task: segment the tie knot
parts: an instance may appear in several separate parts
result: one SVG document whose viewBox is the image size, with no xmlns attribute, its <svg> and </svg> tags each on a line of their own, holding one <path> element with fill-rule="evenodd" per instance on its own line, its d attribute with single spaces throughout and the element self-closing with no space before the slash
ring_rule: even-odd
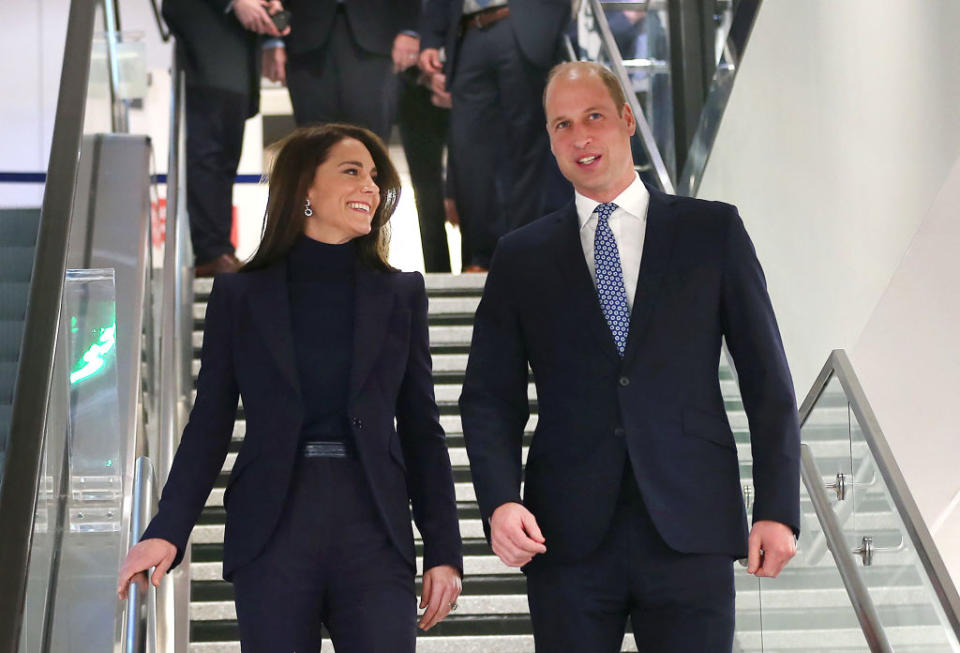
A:
<svg viewBox="0 0 960 653">
<path fill-rule="evenodd" d="M 618 207 L 616 204 L 611 202 L 612 203 L 602 203 L 597 206 L 594 211 L 598 216 L 602 220 L 608 220 L 611 215 Z"/>
</svg>

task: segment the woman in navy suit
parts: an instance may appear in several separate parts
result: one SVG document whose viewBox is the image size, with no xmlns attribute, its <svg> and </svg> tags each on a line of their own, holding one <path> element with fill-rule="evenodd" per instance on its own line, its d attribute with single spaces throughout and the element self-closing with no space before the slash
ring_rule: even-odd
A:
<svg viewBox="0 0 960 653">
<path fill-rule="evenodd" d="M 182 559 L 190 535 L 226 456 L 240 396 L 248 426 L 225 492 L 224 578 L 233 582 L 243 652 L 306 653 L 320 650 L 321 624 L 326 625 L 338 653 L 414 652 L 417 625 L 428 630 L 455 608 L 461 585 L 462 553 L 451 468 L 433 392 L 424 282 L 420 273 L 399 273 L 386 262 L 387 222 L 396 206 L 400 183 L 382 142 L 370 131 L 349 125 L 329 124 L 297 130 L 282 143 L 271 173 L 263 239 L 255 256 L 238 274 L 217 276 L 209 298 L 196 400 L 161 497 L 159 511 L 121 567 L 118 590 L 122 598 L 132 577 L 155 566 L 153 584 Z M 410 504 L 424 545 L 423 615 L 417 623 L 414 543 L 410 517 Z"/>
</svg>

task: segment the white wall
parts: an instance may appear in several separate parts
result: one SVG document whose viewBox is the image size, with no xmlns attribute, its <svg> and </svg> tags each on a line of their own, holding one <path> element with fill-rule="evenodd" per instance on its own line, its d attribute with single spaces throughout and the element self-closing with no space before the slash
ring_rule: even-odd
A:
<svg viewBox="0 0 960 653">
<path fill-rule="evenodd" d="M 61 0 L 37 0 L 28 3 L 0 2 L 0 23 L 6 27 L 0 42 L 0 86 L 4 95 L 0 107 L 0 172 L 45 172 L 53 122 L 66 27 L 66 11 Z M 42 195 L 42 186 L 35 184 L 20 184 L 2 183 L 0 187 L 0 207 L 21 206 L 39 206 Z"/>
<path fill-rule="evenodd" d="M 960 475 L 957 471 L 960 447 L 960 416 L 957 411 L 957 400 L 960 395 L 960 274 L 957 259 L 960 248 L 960 158 L 951 173 L 909 247 L 906 254 L 851 353 L 851 359 L 900 466 L 954 578 L 960 580 Z"/>
<path fill-rule="evenodd" d="M 757 247 L 780 323 L 798 394 L 802 400 L 832 348 L 848 349 L 882 427 L 955 579 L 960 580 L 960 478 L 957 473 L 958 421 L 953 411 L 960 388 L 960 346 L 955 335 L 960 323 L 958 206 L 960 202 L 960 43 L 960 2 L 921 0 L 897 7 L 867 0 L 767 0 L 762 4 L 699 194 L 737 203 Z"/>
<path fill-rule="evenodd" d="M 960 151 L 960 41 L 955 37 L 960 20 L 960 2 L 919 0 L 894 11 L 869 0 L 768 0 L 763 3 L 701 186 L 700 196 L 738 204 L 765 269 L 800 397 L 810 386 L 831 349 L 852 347 Z"/>
</svg>

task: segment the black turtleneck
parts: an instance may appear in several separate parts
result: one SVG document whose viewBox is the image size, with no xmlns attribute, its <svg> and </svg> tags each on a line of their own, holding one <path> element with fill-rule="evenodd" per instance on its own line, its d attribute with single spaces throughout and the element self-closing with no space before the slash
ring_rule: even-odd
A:
<svg viewBox="0 0 960 653">
<path fill-rule="evenodd" d="M 347 406 L 353 346 L 356 247 L 354 242 L 338 245 L 324 243 L 301 235 L 288 255 L 287 267 L 292 333 L 304 407 L 302 440 L 350 442 L 347 418 Z"/>
</svg>

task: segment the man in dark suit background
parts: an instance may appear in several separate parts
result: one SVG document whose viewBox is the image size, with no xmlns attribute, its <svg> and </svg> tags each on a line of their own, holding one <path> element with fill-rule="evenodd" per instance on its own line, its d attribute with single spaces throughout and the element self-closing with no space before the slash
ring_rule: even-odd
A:
<svg viewBox="0 0 960 653">
<path fill-rule="evenodd" d="M 259 111 L 260 35 L 280 36 L 270 17 L 283 8 L 278 0 L 163 0 L 162 15 L 176 37 L 186 82 L 187 186 L 187 203 L 197 276 L 212 276 L 218 273 L 236 271 L 239 267 L 230 238 L 232 222 L 232 191 L 241 153 L 245 121 Z"/>
<path fill-rule="evenodd" d="M 393 122 L 396 104 L 396 84 L 393 73 L 416 62 L 419 45 L 417 27 L 421 0 L 291 0 L 286 4 L 292 14 L 291 29 L 284 46 L 273 42 L 264 52 L 264 73 L 270 80 L 284 82 L 288 87 L 297 125 L 341 121 L 359 125 L 371 129 L 387 142 Z"/>
<path fill-rule="evenodd" d="M 731 651 L 734 626 L 733 559 L 747 557 L 749 573 L 775 577 L 794 554 L 799 524 L 799 430 L 792 382 L 760 265 L 735 206 L 671 196 L 646 188 L 635 173 L 629 145 L 636 124 L 617 79 L 596 63 L 561 64 L 551 74 L 544 100 L 551 146 L 561 170 L 577 190 L 574 203 L 500 239 L 476 318 L 472 346 L 460 403 L 465 437 L 479 506 L 495 552 L 510 566 L 524 566 L 537 652 L 601 653 L 619 651 L 628 616 L 640 651 L 668 653 Z M 726 416 L 717 373 L 723 338 L 734 357 L 751 434 L 755 495 L 752 529 L 748 538 L 735 443 Z M 521 439 L 528 416 L 528 364 L 536 380 L 539 419 L 523 472 Z"/>
<path fill-rule="evenodd" d="M 455 193 L 463 227 L 470 244 L 473 270 L 486 270 L 499 235 L 541 217 L 549 202 L 557 202 L 565 185 L 549 156 L 540 99 L 547 71 L 556 61 L 561 35 L 570 18 L 571 0 L 428 0 L 421 23 L 421 68 L 430 75 L 446 71 L 448 89 L 452 92 L 451 149 L 454 159 Z M 441 63 L 440 48 L 446 52 L 446 64 Z M 543 183 L 552 177 L 553 184 Z"/>
</svg>

